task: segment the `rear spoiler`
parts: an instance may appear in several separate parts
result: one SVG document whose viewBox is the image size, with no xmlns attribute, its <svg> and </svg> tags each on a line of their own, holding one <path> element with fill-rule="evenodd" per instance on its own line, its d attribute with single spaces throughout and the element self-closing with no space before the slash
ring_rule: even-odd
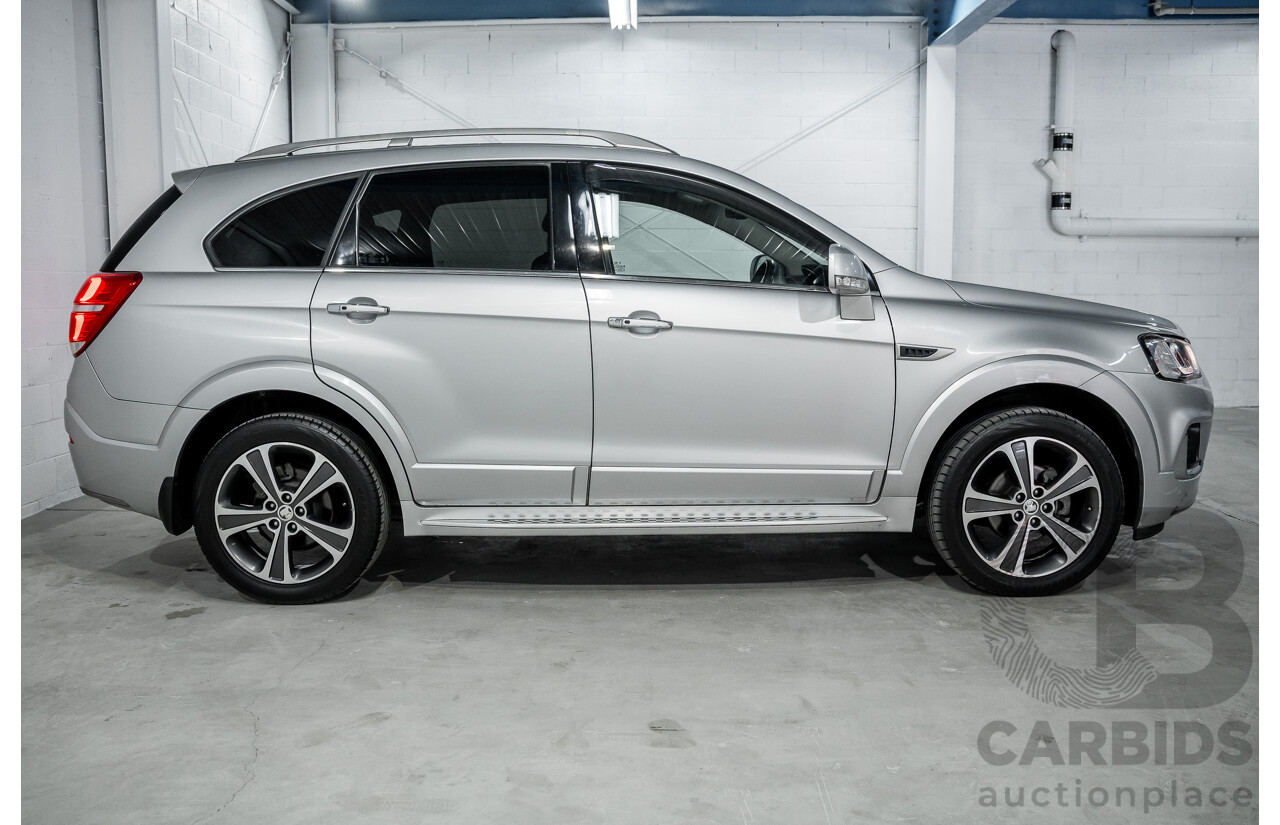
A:
<svg viewBox="0 0 1280 825">
<path fill-rule="evenodd" d="M 174 185 L 180 193 L 185 192 L 207 167 L 199 167 L 183 170 L 173 173 L 172 178 Z"/>
</svg>

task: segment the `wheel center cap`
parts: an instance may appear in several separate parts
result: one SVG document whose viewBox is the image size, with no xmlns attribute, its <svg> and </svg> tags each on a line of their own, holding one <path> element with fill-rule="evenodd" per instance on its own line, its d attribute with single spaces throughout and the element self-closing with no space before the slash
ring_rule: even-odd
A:
<svg viewBox="0 0 1280 825">
<path fill-rule="evenodd" d="M 292 519 L 294 514 L 293 509 L 290 505 L 282 505 L 278 511 L 279 518 L 284 521 L 288 521 Z"/>
<path fill-rule="evenodd" d="M 1023 505 L 1023 511 L 1028 515 L 1034 515 L 1039 511 L 1040 507 L 1039 503 L 1037 501 L 1029 499 Z"/>
</svg>

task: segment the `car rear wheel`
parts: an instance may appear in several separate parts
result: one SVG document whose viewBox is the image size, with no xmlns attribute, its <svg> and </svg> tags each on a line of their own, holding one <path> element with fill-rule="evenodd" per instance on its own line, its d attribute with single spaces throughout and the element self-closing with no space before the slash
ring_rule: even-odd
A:
<svg viewBox="0 0 1280 825">
<path fill-rule="evenodd" d="M 195 530 L 204 555 L 223 579 L 245 595 L 261 601 L 282 604 L 312 603 L 338 598 L 353 589 L 386 542 L 389 519 L 385 490 L 364 445 L 346 429 L 324 419 L 301 414 L 273 414 L 248 421 L 218 441 L 202 464 L 197 482 Z"/>
<path fill-rule="evenodd" d="M 1073 587 L 1093 572 L 1107 555 L 1119 531 L 1123 499 L 1123 483 L 1116 460 L 1099 436 L 1079 421 L 1056 411 L 1038 408 L 1020 408 L 1001 411 L 972 424 L 955 437 L 941 460 L 930 491 L 928 521 L 932 540 L 944 559 L 973 587 L 999 595 L 1049 595 Z"/>
</svg>

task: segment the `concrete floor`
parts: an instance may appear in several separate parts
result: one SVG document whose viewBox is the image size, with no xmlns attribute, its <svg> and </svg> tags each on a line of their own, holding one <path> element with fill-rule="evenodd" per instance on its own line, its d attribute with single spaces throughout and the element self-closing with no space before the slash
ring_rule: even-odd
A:
<svg viewBox="0 0 1280 825">
<path fill-rule="evenodd" d="M 1243 786 L 1256 796 L 1258 697 L 1256 658 L 1258 590 L 1257 410 L 1219 410 L 1198 505 L 1152 540 L 1121 543 L 1099 574 L 1071 594 L 1033 601 L 994 600 L 972 592 L 946 571 L 925 540 L 908 535 L 394 541 L 354 595 L 338 603 L 298 609 L 245 602 L 210 571 L 192 536 L 170 537 L 156 521 L 80 499 L 23 521 L 23 809 L 27 823 L 582 823 L 731 823 L 994 822 L 1257 821 L 1257 804 L 1213 806 Z M 1198 764 L 1169 765 L 1162 732 L 1194 722 L 1209 726 L 1211 755 Z M 984 726 L 1004 720 L 1017 730 L 990 737 L 995 752 L 1031 753 L 1031 764 L 991 765 L 977 746 Z M 1108 739 L 1101 766 L 1069 743 L 1074 728 L 1099 726 Z M 1110 749 L 1118 730 L 1138 728 L 1149 751 L 1120 764 Z M 1099 639 L 1129 653 L 1119 667 L 1097 671 Z M 1212 733 L 1231 720 L 1249 726 L 1241 745 Z M 1141 805 L 1158 790 L 1165 799 L 1144 818 Z M 1090 807 L 1093 788 L 1106 790 L 1107 804 Z M 1192 785 L 1204 795 L 1198 808 L 1186 794 Z"/>
</svg>

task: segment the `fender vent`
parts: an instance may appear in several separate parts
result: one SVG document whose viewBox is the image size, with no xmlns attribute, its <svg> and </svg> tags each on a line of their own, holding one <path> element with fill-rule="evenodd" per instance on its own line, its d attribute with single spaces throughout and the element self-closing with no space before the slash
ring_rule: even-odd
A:
<svg viewBox="0 0 1280 825">
<path fill-rule="evenodd" d="M 937 348 L 910 346 L 903 346 L 899 347 L 899 357 L 905 359 L 923 359 L 928 358 L 938 352 Z"/>
</svg>

